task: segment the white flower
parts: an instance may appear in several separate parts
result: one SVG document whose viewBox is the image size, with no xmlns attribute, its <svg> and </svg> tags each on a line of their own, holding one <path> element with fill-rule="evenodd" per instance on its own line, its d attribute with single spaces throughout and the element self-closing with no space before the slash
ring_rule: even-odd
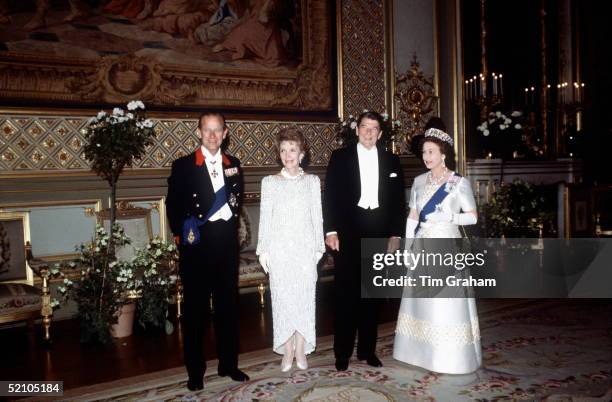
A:
<svg viewBox="0 0 612 402">
<path fill-rule="evenodd" d="M 101 147 L 101 144 L 100 143 L 96 143 L 96 147 Z"/>
<path fill-rule="evenodd" d="M 127 105 L 127 109 L 132 111 L 138 109 L 138 108 L 145 109 L 144 103 L 139 100 L 134 100 L 136 101 L 130 101 Z"/>
<path fill-rule="evenodd" d="M 482 123 L 482 127 L 486 129 L 488 127 L 488 123 L 486 121 Z"/>
<path fill-rule="evenodd" d="M 496 111 L 498 112 L 495 112 L 496 117 L 499 117 L 497 118 L 501 117 L 501 111 Z"/>
<path fill-rule="evenodd" d="M 114 108 L 112 113 L 114 117 L 115 116 L 122 116 L 124 115 L 124 111 L 120 108 L 116 108 L 118 107 Z"/>
<path fill-rule="evenodd" d="M 89 119 L 88 120 L 88 125 L 90 125 L 98 122 L 98 118 L 94 116 Z"/>
<path fill-rule="evenodd" d="M 363 109 L 363 111 L 361 112 L 366 113 L 370 111 L 367 109 Z"/>
<path fill-rule="evenodd" d="M 380 115 L 382 116 L 384 121 L 388 121 L 387 120 L 389 116 L 388 113 L 385 112 Z"/>
<path fill-rule="evenodd" d="M 350 128 L 352 129 L 356 129 L 357 125 L 357 124 L 354 120 L 352 123 L 351 121 Z"/>
<path fill-rule="evenodd" d="M 504 124 L 509 125 L 512 123 L 512 120 L 507 118 L 504 120 Z"/>
<path fill-rule="evenodd" d="M 127 112 L 126 117 L 131 120 L 132 119 L 134 119 L 134 114 L 132 113 L 128 113 Z"/>
<path fill-rule="evenodd" d="M 483 134 L 484 136 L 488 136 L 490 133 L 488 129 L 485 129 L 483 132 Z"/>
<path fill-rule="evenodd" d="M 488 122 L 489 124 L 493 124 L 495 121 L 495 119 L 489 119 Z"/>
<path fill-rule="evenodd" d="M 344 120 L 342 123 L 342 126 L 346 126 L 347 124 L 346 120 L 345 122 Z"/>
<path fill-rule="evenodd" d="M 478 125 L 476 129 L 479 131 L 484 131 L 484 127 L 482 125 Z"/>
<path fill-rule="evenodd" d="M 397 127 L 401 127 L 401 123 L 402 124 L 400 120 L 396 120 L 395 122 L 397 126 Z"/>
<path fill-rule="evenodd" d="M 518 130 L 522 128 L 521 124 L 517 124 L 519 123 L 515 124 L 514 128 Z"/>
<path fill-rule="evenodd" d="M 522 114 L 522 112 L 518 111 L 513 111 L 511 114 L 511 116 L 516 117 L 521 116 Z"/>
<path fill-rule="evenodd" d="M 353 119 L 353 115 L 351 113 L 349 116 L 349 119 Z"/>
<path fill-rule="evenodd" d="M 500 126 L 500 130 L 504 130 L 508 127 L 506 125 L 502 124 Z"/>
<path fill-rule="evenodd" d="M 97 115 L 97 119 L 99 120 L 103 119 L 106 115 L 106 112 L 104 111 L 99 111 Z"/>
<path fill-rule="evenodd" d="M 153 126 L 153 122 L 151 120 L 147 119 L 146 119 L 143 124 L 144 126 L 148 128 L 152 128 Z"/>
</svg>

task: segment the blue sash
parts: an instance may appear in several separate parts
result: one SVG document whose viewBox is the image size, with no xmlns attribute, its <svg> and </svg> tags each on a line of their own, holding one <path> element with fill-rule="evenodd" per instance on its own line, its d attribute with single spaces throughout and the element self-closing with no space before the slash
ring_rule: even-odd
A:
<svg viewBox="0 0 612 402">
<path fill-rule="evenodd" d="M 430 198 L 422 209 L 419 214 L 419 222 L 415 230 L 415 234 L 417 233 L 420 227 L 421 223 L 426 221 L 426 217 L 427 215 L 436 211 L 436 206 L 444 201 L 444 199 L 450 194 L 446 190 L 446 183 L 443 183 L 438 189 Z M 459 176 L 455 172 L 454 176 L 455 175 Z M 449 180 L 453 179 L 451 177 Z"/>
<path fill-rule="evenodd" d="M 182 245 L 195 245 L 200 243 L 200 234 L 199 227 L 205 224 L 212 215 L 213 215 L 223 207 L 227 201 L 225 186 L 222 186 L 215 194 L 215 199 L 209 211 L 203 219 L 199 219 L 194 216 L 191 216 L 184 221 L 183 228 Z"/>
</svg>

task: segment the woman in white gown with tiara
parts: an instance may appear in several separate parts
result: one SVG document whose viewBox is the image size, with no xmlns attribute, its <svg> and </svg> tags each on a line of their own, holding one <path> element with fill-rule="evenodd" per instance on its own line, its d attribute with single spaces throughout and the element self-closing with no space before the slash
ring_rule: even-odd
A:
<svg viewBox="0 0 612 402">
<path fill-rule="evenodd" d="M 393 353 L 395 359 L 436 372 L 452 374 L 464 374 L 476 371 L 482 363 L 482 357 L 477 312 L 474 298 L 414 298 L 402 298 L 397 324 Z M 459 225 L 471 225 L 477 222 L 476 205 L 469 180 L 449 170 L 446 166 L 445 160 L 452 163 L 453 149 L 453 139 L 443 131 L 431 127 L 425 133 L 422 145 L 422 158 L 429 171 L 415 178 L 411 191 L 409 205 L 410 211 L 406 226 L 406 248 L 410 247 L 415 238 L 460 238 Z"/>
</svg>

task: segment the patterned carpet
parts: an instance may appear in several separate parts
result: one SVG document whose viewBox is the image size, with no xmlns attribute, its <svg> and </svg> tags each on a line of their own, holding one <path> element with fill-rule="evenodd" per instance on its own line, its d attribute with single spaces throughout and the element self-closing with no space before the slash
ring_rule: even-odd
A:
<svg viewBox="0 0 612 402">
<path fill-rule="evenodd" d="M 134 378 L 67 391 L 62 399 L 74 401 L 101 400 L 126 401 L 191 401 L 206 400 L 229 401 L 325 401 L 337 400 L 402 401 L 408 400 L 449 401 L 475 400 L 480 401 L 533 400 L 560 401 L 612 401 L 612 303 L 604 301 L 568 301 L 505 302 L 479 304 L 483 346 L 484 367 L 471 375 L 446 375 L 433 373 L 392 360 L 393 324 L 381 325 L 378 353 L 385 366 L 378 370 L 352 360 L 348 372 L 339 373 L 334 370 L 331 337 L 320 338 L 317 350 L 309 359 L 310 369 L 283 374 L 279 369 L 280 357 L 266 350 L 241 355 L 240 365 L 253 379 L 247 383 L 236 383 L 212 374 L 205 379 L 205 389 L 196 393 L 188 392 L 185 387 L 185 373 L 183 367 Z M 213 361 L 208 372 L 217 373 Z"/>
</svg>

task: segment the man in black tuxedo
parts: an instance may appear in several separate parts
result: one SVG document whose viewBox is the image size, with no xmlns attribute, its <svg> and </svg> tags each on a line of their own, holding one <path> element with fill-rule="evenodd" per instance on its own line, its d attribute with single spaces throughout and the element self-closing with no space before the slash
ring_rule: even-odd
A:
<svg viewBox="0 0 612 402">
<path fill-rule="evenodd" d="M 376 299 L 362 299 L 360 282 L 361 272 L 361 238 L 389 238 L 388 251 L 393 252 L 398 248 L 405 229 L 406 215 L 403 175 L 398 157 L 386 151 L 376 144 L 382 133 L 381 129 L 383 121 L 381 115 L 375 112 L 364 112 L 358 117 L 356 131 L 359 143 L 334 151 L 331 156 L 326 175 L 323 209 L 327 246 L 335 252 L 335 298 L 336 306 L 334 348 L 337 370 L 342 371 L 346 370 L 354 348 L 355 338 L 358 333 L 357 357 L 375 367 L 381 367 L 382 363 L 375 354 L 379 304 Z"/>
<path fill-rule="evenodd" d="M 229 376 L 236 381 L 246 381 L 250 378 L 237 368 L 238 344 L 238 269 L 239 265 L 238 220 L 243 190 L 243 180 L 239 159 L 221 152 L 221 145 L 228 132 L 223 114 L 217 113 L 205 113 L 200 116 L 197 132 L 202 141 L 202 146 L 192 153 L 174 161 L 168 182 L 167 213 L 172 233 L 179 246 L 180 260 L 180 274 L 184 292 L 184 359 L 189 377 L 187 386 L 191 390 L 203 389 L 203 378 L 206 367 L 203 348 L 204 320 L 208 313 L 208 302 L 211 292 L 215 309 L 214 320 L 219 363 L 217 372 L 221 376 Z"/>
</svg>

